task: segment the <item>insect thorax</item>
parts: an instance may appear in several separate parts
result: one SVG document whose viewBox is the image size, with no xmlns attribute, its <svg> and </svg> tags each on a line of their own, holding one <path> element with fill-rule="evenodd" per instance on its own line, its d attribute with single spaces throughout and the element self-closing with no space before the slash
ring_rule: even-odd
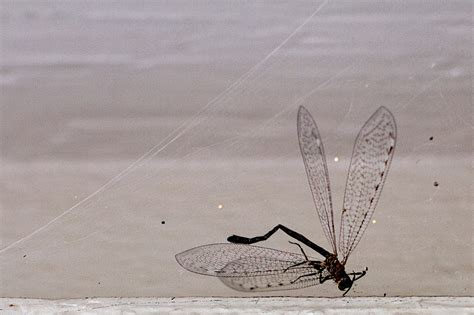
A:
<svg viewBox="0 0 474 315">
<path fill-rule="evenodd" d="M 324 262 L 328 271 L 334 278 L 334 279 L 337 283 L 342 279 L 346 277 L 348 277 L 345 271 L 344 265 L 341 264 L 338 259 L 336 255 L 332 254 L 326 258 L 325 262 Z"/>
</svg>

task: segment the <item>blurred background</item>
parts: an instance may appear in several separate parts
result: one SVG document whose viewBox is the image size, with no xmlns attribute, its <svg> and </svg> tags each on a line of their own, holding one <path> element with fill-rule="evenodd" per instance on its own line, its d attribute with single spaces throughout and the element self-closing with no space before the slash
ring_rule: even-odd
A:
<svg viewBox="0 0 474 315">
<path fill-rule="evenodd" d="M 398 143 L 389 175 L 372 222 L 347 265 L 348 271 L 370 268 L 367 276 L 358 281 L 350 295 L 367 296 L 473 296 L 472 222 L 472 1 L 110 1 L 1 1 L 0 89 L 1 103 L 0 295 L 4 297 L 56 298 L 175 296 L 253 296 L 228 289 L 218 279 L 189 273 L 176 264 L 174 254 L 196 246 L 222 242 L 231 234 L 259 236 L 280 222 L 329 249 L 314 208 L 296 138 L 296 110 L 302 104 L 313 114 L 323 138 L 332 187 L 336 225 L 338 229 L 346 176 L 354 139 L 365 121 L 381 104 L 391 110 L 398 123 Z M 328 283 L 320 287 L 258 295 L 340 296 L 335 284 Z M 263 246 L 298 252 L 285 235 L 278 234 Z"/>
</svg>

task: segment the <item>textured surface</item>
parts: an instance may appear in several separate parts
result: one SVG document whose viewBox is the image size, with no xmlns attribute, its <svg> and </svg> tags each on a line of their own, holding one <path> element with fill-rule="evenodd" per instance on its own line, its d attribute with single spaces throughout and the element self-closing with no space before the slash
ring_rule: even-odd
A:
<svg viewBox="0 0 474 315">
<path fill-rule="evenodd" d="M 36 314 L 67 312 L 67 314 L 85 313 L 90 314 L 147 313 L 172 314 L 296 314 L 434 314 L 452 314 L 463 315 L 472 314 L 474 306 L 474 298 L 447 298 L 443 297 L 435 298 L 426 297 L 424 298 L 414 297 L 412 298 L 351 298 L 335 299 L 313 298 L 247 298 L 183 298 L 139 299 L 121 298 L 74 300 L 55 300 L 0 299 L 0 308 L 10 313 L 38 313 Z"/>
</svg>

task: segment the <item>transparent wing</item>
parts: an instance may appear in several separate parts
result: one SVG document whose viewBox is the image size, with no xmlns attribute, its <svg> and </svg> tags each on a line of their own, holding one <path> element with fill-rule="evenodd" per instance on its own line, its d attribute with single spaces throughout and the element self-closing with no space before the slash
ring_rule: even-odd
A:
<svg viewBox="0 0 474 315">
<path fill-rule="evenodd" d="M 323 277 L 329 275 L 325 269 L 318 270 L 308 262 L 303 255 L 262 247 L 239 244 L 212 244 L 194 248 L 176 255 L 176 259 L 180 265 L 189 271 L 205 275 L 216 276 L 226 285 L 233 289 L 241 291 L 269 291 L 287 289 L 295 289 L 319 284 L 319 272 Z"/>
<path fill-rule="evenodd" d="M 226 285 L 234 290 L 243 291 L 268 291 L 296 289 L 312 286 L 320 284 L 320 277 L 324 278 L 329 275 L 326 269 L 319 271 L 308 263 L 296 267 L 294 262 L 281 261 L 266 257 L 248 257 L 237 260 L 230 263 L 225 267 L 223 271 L 231 270 L 237 274 L 243 272 L 244 276 L 233 276 L 227 277 L 219 276 L 220 280 Z M 243 271 L 256 264 L 263 266 L 260 270 L 252 272 Z"/>
<path fill-rule="evenodd" d="M 315 206 L 324 232 L 333 249 L 333 253 L 337 255 L 337 250 L 334 223 L 332 203 L 329 178 L 324 150 L 322 140 L 315 122 L 309 112 L 302 106 L 300 106 L 297 119 L 298 140 L 306 171 Z"/>
<path fill-rule="evenodd" d="M 240 244 L 220 243 L 222 244 L 213 244 L 196 247 L 175 255 L 176 259 L 181 266 L 189 271 L 200 274 L 214 276 L 242 276 L 252 272 L 270 271 L 273 267 L 271 262 L 287 262 L 284 268 L 306 260 L 302 254 L 291 253 L 263 247 Z M 247 269 L 237 271 L 226 267 L 232 262 L 244 259 L 249 257 L 253 257 L 255 264 L 246 265 Z M 262 259 L 262 264 L 256 264 L 258 258 Z"/>
<path fill-rule="evenodd" d="M 355 142 L 348 174 L 345 191 L 341 221 L 340 240 L 339 248 L 342 255 L 342 263 L 345 264 L 350 254 L 354 250 L 363 234 L 372 216 L 379 198 L 394 152 L 396 141 L 396 124 L 393 116 L 387 108 L 381 106 L 368 120 L 360 131 Z"/>
</svg>

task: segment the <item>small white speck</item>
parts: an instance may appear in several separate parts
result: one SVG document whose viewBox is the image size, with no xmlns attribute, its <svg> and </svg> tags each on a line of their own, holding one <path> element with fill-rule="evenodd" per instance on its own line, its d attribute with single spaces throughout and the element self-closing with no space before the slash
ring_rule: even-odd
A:
<svg viewBox="0 0 474 315">
<path fill-rule="evenodd" d="M 320 139 L 316 139 L 316 144 L 318 147 L 322 144 L 321 143 Z"/>
<path fill-rule="evenodd" d="M 434 62 L 431 64 L 431 68 L 433 69 L 437 64 Z"/>
<path fill-rule="evenodd" d="M 337 162 L 339 161 L 339 159 L 336 155 L 336 157 L 334 157 L 334 161 Z"/>
<path fill-rule="evenodd" d="M 76 195 L 75 194 L 74 199 L 78 199 L 78 196 Z"/>
<path fill-rule="evenodd" d="M 221 205 L 220 203 L 217 207 L 219 208 L 217 209 L 222 209 L 223 207 L 222 203 Z"/>
<path fill-rule="evenodd" d="M 374 219 L 373 221 L 372 219 L 372 223 L 375 224 L 378 222 Z"/>
</svg>

